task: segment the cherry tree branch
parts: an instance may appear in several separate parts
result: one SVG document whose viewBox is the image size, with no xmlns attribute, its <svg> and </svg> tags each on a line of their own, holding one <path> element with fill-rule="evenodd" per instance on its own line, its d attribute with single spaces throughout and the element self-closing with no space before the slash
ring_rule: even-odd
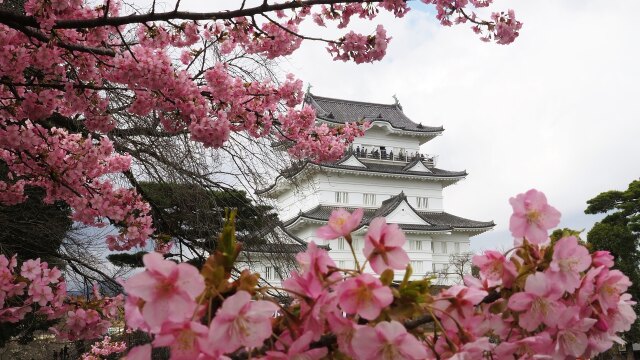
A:
<svg viewBox="0 0 640 360">
<path fill-rule="evenodd" d="M 359 3 L 363 0 L 308 0 L 300 1 L 294 0 L 286 2 L 273 4 L 268 4 L 265 2 L 258 6 L 247 8 L 242 8 L 235 10 L 227 10 L 212 12 L 191 12 L 174 10 L 169 12 L 151 12 L 143 14 L 133 14 L 121 16 L 92 18 L 88 19 L 71 19 L 57 20 L 52 29 L 68 29 L 91 28 L 106 26 L 119 26 L 147 22 L 177 20 L 190 20 L 194 21 L 203 20 L 222 20 L 255 15 L 281 10 L 294 9 L 316 5 L 328 5 L 342 3 Z M 36 18 L 32 16 L 17 15 L 13 12 L 5 10 L 0 10 L 0 23 L 6 24 L 9 22 L 18 23 L 24 26 L 28 26 L 36 28 L 40 27 Z M 369 3 L 376 3 L 382 0 L 370 0 Z"/>
</svg>

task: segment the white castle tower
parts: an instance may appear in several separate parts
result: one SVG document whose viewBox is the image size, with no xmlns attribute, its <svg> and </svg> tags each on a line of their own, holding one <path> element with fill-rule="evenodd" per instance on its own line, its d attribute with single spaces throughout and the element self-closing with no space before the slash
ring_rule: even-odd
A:
<svg viewBox="0 0 640 360">
<path fill-rule="evenodd" d="M 319 227 L 326 224 L 333 209 L 341 207 L 352 211 L 357 208 L 365 208 L 365 214 L 358 230 L 354 232 L 354 245 L 361 264 L 365 261 L 362 251 L 364 235 L 371 220 L 380 216 L 386 217 L 388 223 L 397 223 L 407 236 L 406 250 L 411 260 L 413 279 L 421 278 L 429 273 L 436 273 L 447 267 L 451 254 L 461 254 L 469 251 L 470 238 L 493 228 L 493 221 L 485 222 L 471 220 L 446 213 L 443 206 L 443 189 L 465 178 L 467 171 L 450 171 L 437 168 L 437 156 L 420 153 L 420 146 L 442 134 L 444 129 L 416 124 L 407 117 L 398 103 L 389 105 L 329 98 L 308 94 L 304 106 L 312 106 L 316 111 L 318 122 L 333 126 L 360 120 L 370 121 L 371 126 L 362 137 L 356 138 L 351 149 L 338 161 L 329 163 L 303 162 L 282 172 L 270 187 L 257 191 L 259 195 L 274 200 L 285 232 L 307 243 L 311 241 L 328 246 L 332 257 L 340 268 L 354 268 L 353 258 L 345 239 L 326 241 L 316 239 L 315 232 Z M 265 268 L 261 272 L 266 279 L 277 283 L 276 270 Z M 404 271 L 398 271 L 395 278 L 402 278 Z"/>
</svg>

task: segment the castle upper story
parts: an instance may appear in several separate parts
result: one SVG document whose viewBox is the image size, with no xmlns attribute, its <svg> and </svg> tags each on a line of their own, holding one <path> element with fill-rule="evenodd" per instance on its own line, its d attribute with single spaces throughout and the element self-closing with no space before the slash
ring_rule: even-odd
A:
<svg viewBox="0 0 640 360">
<path fill-rule="evenodd" d="M 400 104 L 379 104 L 330 98 L 308 94 L 305 100 L 305 106 L 312 106 L 316 112 L 317 122 L 337 126 L 348 122 L 367 121 L 371 125 L 362 137 L 356 138 L 350 149 L 338 161 L 321 163 L 308 161 L 299 162 L 282 172 L 269 187 L 258 191 L 262 196 L 274 199 L 282 220 L 286 220 L 318 206 L 378 208 L 384 202 L 402 191 L 411 205 L 423 211 L 444 212 L 443 188 L 465 178 L 467 173 L 463 171 L 449 171 L 437 167 L 437 155 L 420 152 L 420 146 L 442 134 L 443 127 L 427 126 L 414 122 L 405 115 Z"/>
</svg>

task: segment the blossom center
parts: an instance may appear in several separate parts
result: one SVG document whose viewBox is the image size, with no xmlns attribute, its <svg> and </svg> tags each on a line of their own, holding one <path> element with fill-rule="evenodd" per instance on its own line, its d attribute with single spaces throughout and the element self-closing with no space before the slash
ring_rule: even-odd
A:
<svg viewBox="0 0 640 360">
<path fill-rule="evenodd" d="M 368 287 L 364 286 L 363 286 L 358 289 L 357 295 L 357 299 L 359 303 L 366 303 L 371 301 L 372 297 L 372 293 Z"/>
<path fill-rule="evenodd" d="M 539 314 L 546 316 L 549 310 L 549 305 L 547 301 L 541 297 L 537 297 L 532 303 L 532 311 Z"/>
<path fill-rule="evenodd" d="M 237 337 L 242 338 L 248 337 L 249 335 L 249 325 L 246 319 L 242 316 L 238 316 L 235 320 L 232 327 L 232 330 L 234 334 L 232 337 L 237 338 Z"/>
<path fill-rule="evenodd" d="M 579 264 L 579 260 L 577 258 L 573 257 L 574 258 L 570 258 L 559 261 L 559 266 L 562 270 L 566 272 L 570 271 L 574 271 L 574 270 L 577 266 Z"/>
<path fill-rule="evenodd" d="M 395 347 L 391 344 L 387 343 L 386 342 L 381 351 L 381 356 L 380 358 L 384 360 L 393 360 L 398 358 L 399 357 Z"/>
<path fill-rule="evenodd" d="M 184 350 L 189 350 L 193 348 L 194 340 L 195 342 L 195 334 L 193 331 L 189 330 L 185 330 L 181 332 L 180 333 L 176 340 L 177 340 L 177 345 L 179 349 Z"/>
<path fill-rule="evenodd" d="M 540 220 L 542 216 L 542 214 L 537 210 L 532 210 L 526 213 L 527 222 L 531 224 L 532 223 L 538 223 Z"/>
<path fill-rule="evenodd" d="M 338 217 L 333 220 L 331 224 L 335 229 L 339 229 L 346 223 L 346 219 L 343 217 Z"/>
<path fill-rule="evenodd" d="M 170 281 L 166 280 L 158 283 L 156 287 L 156 290 L 159 296 L 168 296 L 173 294 L 176 292 L 175 288 L 175 284 Z"/>
</svg>

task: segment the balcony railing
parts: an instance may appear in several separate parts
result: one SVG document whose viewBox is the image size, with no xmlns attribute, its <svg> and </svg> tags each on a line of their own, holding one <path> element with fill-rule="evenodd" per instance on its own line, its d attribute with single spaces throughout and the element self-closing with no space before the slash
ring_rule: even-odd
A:
<svg viewBox="0 0 640 360">
<path fill-rule="evenodd" d="M 422 162 L 428 167 L 435 167 L 437 162 L 437 155 L 432 155 L 420 153 L 403 151 L 395 154 L 393 151 L 388 151 L 377 149 L 357 149 L 350 149 L 350 152 L 358 158 L 365 159 L 389 161 L 409 163 L 419 157 Z"/>
</svg>

